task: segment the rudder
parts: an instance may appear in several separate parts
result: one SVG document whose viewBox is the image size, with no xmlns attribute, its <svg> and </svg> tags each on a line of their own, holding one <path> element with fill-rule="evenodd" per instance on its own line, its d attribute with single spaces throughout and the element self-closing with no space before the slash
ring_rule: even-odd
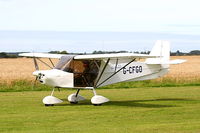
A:
<svg viewBox="0 0 200 133">
<path fill-rule="evenodd" d="M 169 62 L 170 58 L 170 45 L 169 41 L 158 40 L 158 42 L 157 40 L 151 52 L 150 51 L 150 55 L 155 56 L 161 56 L 157 58 L 152 58 L 146 59 L 146 63 L 149 64 L 147 63 L 153 64 L 151 63 L 155 64 L 153 63 L 161 64 L 165 62 Z"/>
</svg>

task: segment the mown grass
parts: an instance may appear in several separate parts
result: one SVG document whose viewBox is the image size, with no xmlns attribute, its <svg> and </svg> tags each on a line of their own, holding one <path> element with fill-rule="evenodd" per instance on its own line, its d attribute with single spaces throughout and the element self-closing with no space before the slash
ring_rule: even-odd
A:
<svg viewBox="0 0 200 133">
<path fill-rule="evenodd" d="M 112 88 L 133 88 L 150 87 L 175 87 L 192 86 L 200 86 L 200 78 L 195 79 L 191 80 L 180 79 L 174 78 L 165 77 L 163 78 L 152 80 L 139 81 L 133 82 L 124 82 L 120 83 L 107 86 L 101 88 L 107 89 Z"/>
<path fill-rule="evenodd" d="M 200 132 L 200 87 L 155 87 L 119 89 L 103 89 L 97 90 L 97 93 L 109 98 L 111 101 L 101 106 L 92 106 L 89 99 L 93 96 L 92 92 L 85 90 L 79 93 L 89 100 L 83 101 L 76 105 L 72 105 L 65 100 L 68 94 L 75 93 L 75 90 L 71 90 L 58 92 L 55 92 L 55 96 L 64 100 L 64 103 L 51 107 L 45 107 L 41 101 L 44 96 L 49 95 L 50 92 L 44 91 L 18 92 L 0 92 L 0 101 L 1 105 L 0 112 L 0 132 L 5 133 L 9 132 L 18 133 L 26 132 L 30 133 L 35 132 L 40 133 L 44 132 L 53 133 L 59 132 L 82 133 L 134 133 L 132 132 L 142 133 L 196 133 Z"/>
</svg>

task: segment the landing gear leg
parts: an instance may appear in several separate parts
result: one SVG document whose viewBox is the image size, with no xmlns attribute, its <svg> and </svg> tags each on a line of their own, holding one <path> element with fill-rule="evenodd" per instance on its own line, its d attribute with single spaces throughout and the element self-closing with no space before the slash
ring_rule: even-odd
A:
<svg viewBox="0 0 200 133">
<path fill-rule="evenodd" d="M 76 98 L 78 96 L 80 89 L 78 89 L 76 93 Z"/>
<path fill-rule="evenodd" d="M 51 96 L 53 96 L 55 88 L 54 87 L 51 93 Z"/>
<path fill-rule="evenodd" d="M 75 95 L 75 100 L 74 101 L 70 101 L 71 104 L 77 104 L 78 103 L 77 98 L 77 97 L 79 93 L 80 89 L 78 89 Z"/>
</svg>

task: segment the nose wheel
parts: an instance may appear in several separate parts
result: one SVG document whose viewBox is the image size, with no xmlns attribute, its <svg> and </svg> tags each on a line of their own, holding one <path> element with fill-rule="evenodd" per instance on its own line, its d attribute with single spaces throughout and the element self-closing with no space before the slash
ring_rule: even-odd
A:
<svg viewBox="0 0 200 133">
<path fill-rule="evenodd" d="M 62 103 L 63 101 L 53 96 L 54 91 L 54 87 L 51 94 L 51 95 L 44 97 L 42 101 L 43 102 L 45 106 L 54 106 L 54 104 Z"/>
</svg>

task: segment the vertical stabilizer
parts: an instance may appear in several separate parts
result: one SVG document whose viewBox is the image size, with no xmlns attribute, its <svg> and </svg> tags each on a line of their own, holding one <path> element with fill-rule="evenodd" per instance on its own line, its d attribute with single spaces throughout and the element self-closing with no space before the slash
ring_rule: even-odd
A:
<svg viewBox="0 0 200 133">
<path fill-rule="evenodd" d="M 146 63 L 149 64 L 147 63 L 152 64 L 165 64 L 165 62 L 169 62 L 170 58 L 170 43 L 167 41 L 158 40 L 154 46 L 151 52 L 150 51 L 150 55 L 155 56 L 161 56 L 157 58 L 152 58 L 146 59 Z"/>
</svg>

